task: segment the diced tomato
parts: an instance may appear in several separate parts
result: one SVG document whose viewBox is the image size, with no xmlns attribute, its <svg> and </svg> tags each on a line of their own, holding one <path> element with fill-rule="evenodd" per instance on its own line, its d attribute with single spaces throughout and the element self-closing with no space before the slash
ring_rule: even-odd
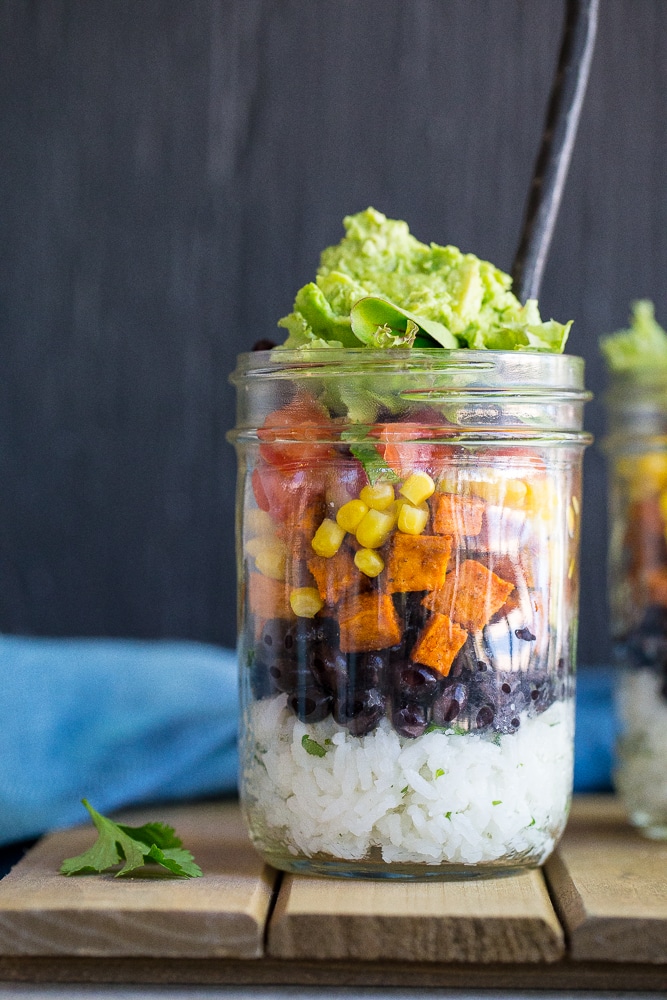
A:
<svg viewBox="0 0 667 1000">
<path fill-rule="evenodd" d="M 361 490 L 369 482 L 362 464 L 355 460 L 339 461 L 330 466 L 326 474 L 326 501 L 332 504 L 336 509 L 349 501 L 358 497 Z"/>
<path fill-rule="evenodd" d="M 261 461 L 252 473 L 251 484 L 256 501 L 260 509 L 267 511 L 278 521 L 283 521 L 292 516 L 294 512 L 304 508 L 324 495 L 325 479 L 316 468 L 297 466 L 278 468 Z"/>
<path fill-rule="evenodd" d="M 377 425 L 372 435 L 379 438 L 377 449 L 384 462 L 402 479 L 416 469 L 427 469 L 443 456 L 443 444 L 430 444 L 419 439 L 424 437 L 426 429 L 423 425 L 413 422 L 398 422 Z"/>
<path fill-rule="evenodd" d="M 291 402 L 267 415 L 263 425 L 257 432 L 261 441 L 260 454 L 265 461 L 276 467 L 299 464 L 307 465 L 334 457 L 336 452 L 328 442 L 331 438 L 332 422 L 327 410 L 313 397 L 307 393 L 299 393 Z"/>
<path fill-rule="evenodd" d="M 253 492 L 257 505 L 262 511 L 269 512 L 271 507 L 270 501 L 267 495 L 259 468 L 255 468 L 251 476 L 251 484 Z"/>
</svg>

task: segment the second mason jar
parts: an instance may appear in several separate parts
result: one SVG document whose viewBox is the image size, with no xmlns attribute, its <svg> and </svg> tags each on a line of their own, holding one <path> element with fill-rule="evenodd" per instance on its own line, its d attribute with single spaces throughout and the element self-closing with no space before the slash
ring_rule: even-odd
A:
<svg viewBox="0 0 667 1000">
<path fill-rule="evenodd" d="M 609 514 L 610 520 L 608 572 L 614 658 L 617 670 L 615 692 L 619 728 L 615 768 L 615 785 L 631 823 L 653 839 L 667 839 L 667 377 L 658 371 L 642 369 L 639 373 L 613 373 L 607 400 L 608 437 L 605 444 L 609 471 Z"/>
<path fill-rule="evenodd" d="M 583 361 L 566 355 L 486 351 L 326 349 L 305 352 L 273 351 L 241 355 L 233 379 L 238 391 L 238 421 L 232 436 L 239 456 L 238 512 L 239 658 L 242 701 L 241 800 L 252 840 L 269 863 L 282 870 L 341 876 L 417 878 L 484 874 L 542 864 L 563 832 L 571 800 L 582 450 L 590 438 L 582 431 Z"/>
</svg>

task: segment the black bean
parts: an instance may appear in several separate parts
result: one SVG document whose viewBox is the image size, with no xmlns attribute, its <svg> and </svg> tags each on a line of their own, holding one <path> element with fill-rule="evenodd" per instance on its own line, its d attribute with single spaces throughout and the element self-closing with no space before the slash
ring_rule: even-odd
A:
<svg viewBox="0 0 667 1000">
<path fill-rule="evenodd" d="M 495 711 L 489 706 L 483 706 L 479 711 L 476 718 L 476 724 L 478 728 L 485 728 L 493 723 Z"/>
<path fill-rule="evenodd" d="M 291 711 L 303 722 L 307 723 L 320 721 L 327 717 L 331 710 L 331 696 L 320 688 L 314 686 L 309 688 L 305 688 L 291 695 L 287 703 Z"/>
<path fill-rule="evenodd" d="M 392 724 L 397 733 L 411 738 L 415 738 L 423 734 L 427 724 L 426 714 L 423 707 L 418 704 L 408 704 L 394 711 L 392 715 Z"/>
<path fill-rule="evenodd" d="M 432 720 L 437 725 L 444 725 L 454 721 L 466 707 L 468 698 L 467 688 L 461 684 L 455 684 L 446 688 L 444 692 L 434 701 L 432 712 Z"/>
</svg>

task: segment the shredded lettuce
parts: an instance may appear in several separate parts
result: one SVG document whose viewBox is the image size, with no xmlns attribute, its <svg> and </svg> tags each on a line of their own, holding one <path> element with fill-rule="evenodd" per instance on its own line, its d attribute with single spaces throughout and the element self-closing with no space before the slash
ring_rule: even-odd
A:
<svg viewBox="0 0 667 1000">
<path fill-rule="evenodd" d="M 535 300 L 522 305 L 511 290 L 511 278 L 495 266 L 453 246 L 426 245 L 415 238 L 404 221 L 390 219 L 372 208 L 343 219 L 346 234 L 340 243 L 323 251 L 315 282 L 308 283 L 297 293 L 292 313 L 278 321 L 288 334 L 282 349 L 309 349 L 327 347 L 432 347 L 563 352 L 571 323 L 542 322 Z"/>
<path fill-rule="evenodd" d="M 667 331 L 655 320 L 653 303 L 649 300 L 645 299 L 633 302 L 629 328 L 600 337 L 599 345 L 610 372 L 643 375 L 667 368 Z"/>
</svg>

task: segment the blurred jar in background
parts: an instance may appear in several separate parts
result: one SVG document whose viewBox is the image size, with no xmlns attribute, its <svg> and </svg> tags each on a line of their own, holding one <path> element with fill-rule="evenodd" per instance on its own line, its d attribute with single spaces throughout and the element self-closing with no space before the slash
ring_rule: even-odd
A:
<svg viewBox="0 0 667 1000">
<path fill-rule="evenodd" d="M 667 839 L 667 335 L 654 320 L 652 303 L 636 302 L 630 328 L 602 339 L 601 346 L 610 370 L 610 387 L 606 398 L 608 434 L 605 444 L 609 471 L 609 543 L 608 576 L 614 658 L 617 666 L 616 701 L 620 725 L 614 781 L 631 823 L 652 839 Z"/>
</svg>

